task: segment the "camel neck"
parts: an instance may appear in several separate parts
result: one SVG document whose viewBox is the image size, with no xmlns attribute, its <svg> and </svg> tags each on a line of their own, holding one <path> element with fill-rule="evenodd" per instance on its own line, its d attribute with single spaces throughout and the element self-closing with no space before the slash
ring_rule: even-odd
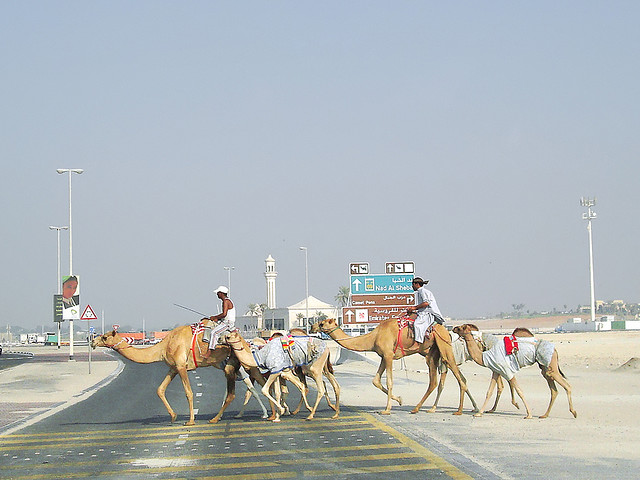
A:
<svg viewBox="0 0 640 480">
<path fill-rule="evenodd" d="M 151 363 L 164 360 L 164 354 L 165 352 L 161 342 L 157 344 L 143 348 L 129 347 L 114 349 L 117 353 L 130 360 L 137 363 Z"/>
<path fill-rule="evenodd" d="M 244 339 L 240 338 L 239 340 L 233 341 L 227 340 L 227 342 L 231 348 L 233 353 L 243 366 L 252 367 L 258 366 L 248 344 Z M 240 348 L 236 347 L 240 344 Z"/>
<path fill-rule="evenodd" d="M 372 336 L 372 332 L 360 336 L 354 337 L 347 334 L 338 326 L 329 333 L 331 338 L 344 348 L 355 351 L 370 351 L 373 346 Z"/>
</svg>

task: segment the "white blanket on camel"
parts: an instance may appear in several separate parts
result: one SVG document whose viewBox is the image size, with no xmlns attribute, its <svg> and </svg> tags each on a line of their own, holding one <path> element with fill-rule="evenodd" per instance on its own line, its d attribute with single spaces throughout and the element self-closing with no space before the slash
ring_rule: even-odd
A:
<svg viewBox="0 0 640 480">
<path fill-rule="evenodd" d="M 494 372 L 499 374 L 508 380 L 511 380 L 519 369 L 537 363 L 541 364 L 543 367 L 548 368 L 552 358 L 555 349 L 554 345 L 550 342 L 532 337 L 517 337 L 518 349 L 511 354 L 507 356 L 505 344 L 502 337 L 498 337 L 498 339 L 493 346 L 482 354 L 483 358 L 483 363 Z"/>
<path fill-rule="evenodd" d="M 293 337 L 284 337 L 294 339 L 288 349 L 283 348 L 281 336 L 270 340 L 263 346 L 251 350 L 259 369 L 264 373 L 278 373 L 285 369 L 295 366 L 304 366 L 312 363 L 326 350 L 326 342 L 318 338 L 305 336 L 297 336 Z"/>
</svg>

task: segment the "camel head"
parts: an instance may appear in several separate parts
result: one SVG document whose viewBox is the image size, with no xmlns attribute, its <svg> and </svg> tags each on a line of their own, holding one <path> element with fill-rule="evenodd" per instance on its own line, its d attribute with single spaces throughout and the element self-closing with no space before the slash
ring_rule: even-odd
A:
<svg viewBox="0 0 640 480">
<path fill-rule="evenodd" d="M 452 331 L 458 335 L 462 337 L 468 334 L 471 334 L 472 331 L 478 331 L 478 329 L 475 325 L 471 324 L 465 324 L 458 326 L 454 327 Z"/>
<path fill-rule="evenodd" d="M 219 338 L 219 343 L 227 344 L 236 342 L 241 341 L 242 337 L 237 329 L 232 331 L 227 331 L 222 333 Z"/>
<path fill-rule="evenodd" d="M 336 319 L 330 318 L 322 320 L 312 326 L 312 332 L 315 333 L 319 332 L 328 333 L 338 328 Z M 316 326 L 317 330 L 313 331 Z"/>
<path fill-rule="evenodd" d="M 91 347 L 94 349 L 97 347 L 112 347 L 122 340 L 122 339 L 115 330 L 109 332 L 101 335 L 94 338 L 91 343 Z"/>
</svg>

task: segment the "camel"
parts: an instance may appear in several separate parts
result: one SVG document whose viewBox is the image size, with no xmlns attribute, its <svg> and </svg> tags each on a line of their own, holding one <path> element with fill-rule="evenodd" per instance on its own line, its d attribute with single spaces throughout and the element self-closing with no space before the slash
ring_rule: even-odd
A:
<svg viewBox="0 0 640 480">
<path fill-rule="evenodd" d="M 336 412 L 332 418 L 338 418 L 340 412 L 339 407 L 340 387 L 334 374 L 333 367 L 328 356 L 327 360 L 322 370 L 322 374 L 328 379 L 334 391 L 335 403 L 332 403 L 325 385 L 323 384 L 326 400 L 329 407 Z M 293 371 L 306 386 L 306 377 L 315 378 L 316 376 L 317 368 L 311 368 L 310 364 L 302 366 L 296 366 Z M 296 415 L 302 407 L 303 401 L 302 396 L 295 410 L 290 411 L 285 399 L 288 394 L 288 390 L 284 379 L 281 383 L 282 395 L 281 405 L 292 415 Z M 310 338 L 306 331 L 299 328 L 293 328 L 288 332 L 295 337 L 301 337 Z M 235 418 L 240 418 L 246 405 L 253 394 L 249 389 L 245 394 L 244 404 L 241 410 Z M 261 347 L 267 343 L 263 338 L 254 338 L 249 342 L 252 347 L 258 346 Z M 283 335 L 278 333 L 271 336 L 274 338 Z M 274 420 L 270 416 L 269 420 Z"/>
<path fill-rule="evenodd" d="M 263 394 L 277 405 L 281 405 L 277 383 L 275 400 L 269 393 L 269 387 L 282 377 L 290 381 L 300 389 L 302 395 L 301 402 L 291 414 L 296 414 L 299 410 L 303 401 L 310 412 L 307 420 L 313 419 L 319 403 L 322 397 L 328 397 L 322 376 L 326 375 L 333 387 L 336 395 L 336 401 L 335 408 L 329 401 L 329 404 L 336 412 L 332 418 L 337 418 L 339 414 L 339 396 L 340 388 L 331 371 L 329 360 L 329 350 L 325 348 L 323 352 L 308 365 L 299 362 L 295 352 L 289 360 L 294 360 L 288 364 L 301 369 L 301 373 L 305 376 L 311 376 L 316 383 L 318 394 L 313 408 L 308 403 L 306 397 L 307 388 L 305 382 L 293 373 L 290 368 L 276 369 L 269 365 L 267 366 L 271 371 L 268 379 L 262 389 Z M 258 366 L 258 362 L 252 353 L 249 345 L 242 337 L 239 332 L 235 331 L 226 334 L 222 341 L 231 346 L 235 355 L 243 366 L 252 367 Z M 302 342 L 293 338 L 293 342 L 298 344 L 301 350 L 307 350 L 307 342 Z M 298 331 L 295 330 L 291 333 L 297 333 L 298 338 L 303 336 L 311 342 L 311 338 L 302 330 Z M 280 339 L 272 339 L 265 348 L 270 348 L 271 342 L 280 342 Z M 281 415 L 285 408 L 281 406 Z M 273 344 L 278 351 L 278 344 Z M 295 348 L 294 344 L 289 348 Z"/>
<path fill-rule="evenodd" d="M 314 412 L 324 391 L 324 395 L 329 406 L 336 413 L 330 418 L 334 419 L 339 417 L 340 410 L 339 405 L 340 387 L 334 374 L 332 365 L 330 361 L 330 352 L 321 339 L 321 344 L 324 348 L 323 352 L 309 364 L 296 365 L 295 372 L 302 382 L 306 384 L 306 377 L 312 378 L 317 386 L 322 385 L 322 391 L 318 388 L 318 398 L 315 405 Z M 310 337 L 305 330 L 298 328 L 291 328 L 290 333 L 294 339 L 301 337 L 309 340 L 315 337 Z M 323 375 L 328 379 L 334 391 L 335 400 L 335 404 L 331 403 L 328 392 L 323 380 Z M 297 414 L 302 405 L 302 398 L 297 407 L 291 414 Z"/>
<path fill-rule="evenodd" d="M 208 351 L 208 343 L 202 341 L 202 332 L 194 333 L 191 326 L 186 325 L 175 328 L 171 331 L 157 344 L 143 348 L 135 348 L 128 344 L 123 337 L 114 330 L 97 337 L 91 342 L 92 348 L 101 347 L 111 348 L 124 357 L 134 362 L 144 364 L 164 361 L 169 367 L 169 371 L 164 379 L 157 389 L 157 394 L 165 406 L 171 418 L 172 423 L 176 420 L 177 415 L 166 399 L 165 390 L 177 374 L 182 381 L 183 386 L 189 406 L 189 419 L 184 425 L 195 425 L 195 418 L 193 400 L 193 394 L 187 372 L 196 368 L 213 366 L 224 371 L 227 382 L 227 390 L 225 400 L 218 414 L 208 422 L 215 423 L 219 421 L 226 409 L 235 397 L 235 379 L 240 365 L 230 354 L 231 349 L 227 346 L 219 346 L 214 350 L 209 358 L 204 358 L 203 354 Z M 249 374 L 259 382 L 263 380 L 257 369 L 252 369 Z M 249 388 L 255 390 L 248 378 L 244 380 Z M 264 406 L 260 401 L 265 417 L 267 412 Z"/>
<path fill-rule="evenodd" d="M 467 387 L 466 382 L 457 367 L 452 349 L 450 334 L 444 326 L 436 323 L 433 327 L 433 334 L 421 344 L 414 341 L 409 328 L 400 328 L 397 319 L 384 320 L 372 331 L 361 336 L 353 337 L 346 334 L 337 324 L 336 319 L 325 319 L 313 325 L 311 332 L 319 331 L 328 335 L 344 348 L 355 351 L 374 351 L 381 357 L 381 361 L 373 380 L 373 385 L 387 395 L 386 408 L 379 413 L 388 416 L 391 412 L 391 407 L 394 400 L 402 406 L 402 399 L 392 394 L 393 382 L 393 360 L 417 353 L 425 357 L 429 368 L 429 387 L 420 404 L 424 401 L 437 386 L 437 363 L 440 357 L 451 370 L 459 383 L 460 391 L 460 398 L 458 410 L 453 415 L 462 415 L 463 405 L 465 392 L 469 397 L 476 411 L 477 406 Z M 381 382 L 382 373 L 386 373 L 386 389 Z M 416 413 L 420 410 L 418 405 L 411 413 Z"/>
<path fill-rule="evenodd" d="M 255 396 L 258 402 L 262 403 L 255 389 L 246 389 L 243 405 L 235 418 L 242 418 L 247 405 L 251 398 Z M 281 391 L 281 403 L 287 414 L 291 414 L 291 413 L 285 399 L 289 392 L 285 382 L 283 379 L 280 383 Z M 251 346 L 260 348 L 268 343 L 262 337 L 255 337 L 249 341 Z M 273 407 L 271 416 L 264 415 L 263 418 L 273 421 L 276 417 L 276 411 Z M 263 378 L 267 378 L 269 374 L 263 374 Z M 299 406 L 300 408 L 303 402 L 301 397 Z M 271 389 L 273 390 L 274 386 L 272 385 Z"/>
<path fill-rule="evenodd" d="M 457 367 L 459 367 L 464 363 L 472 359 L 469 353 L 463 338 L 454 333 L 452 335 L 452 346 Z M 436 399 L 432 407 L 427 411 L 431 413 L 435 412 L 443 389 L 448 371 L 447 367 L 440 358 L 438 365 L 438 370 L 440 373 L 440 378 L 438 382 Z M 472 324 L 469 324 L 472 330 L 475 339 L 479 346 L 483 351 L 491 347 L 495 341 L 490 340 L 496 336 L 483 334 L 481 337 L 478 327 Z M 491 413 L 495 412 L 501 395 L 504 389 L 504 384 L 501 376 L 497 377 L 497 389 L 495 402 L 492 408 L 487 412 Z M 511 403 L 519 410 L 519 405 L 515 400 L 514 396 L 515 394 L 513 389 L 511 389 Z M 418 411 L 428 396 L 429 395 L 425 395 L 416 406 L 414 410 Z M 461 370 L 461 375 L 464 376 Z"/>
<path fill-rule="evenodd" d="M 557 351 L 551 342 L 537 341 L 529 330 L 524 328 L 518 328 L 513 331 L 513 336 L 518 337 L 518 350 L 512 354 L 515 358 L 511 359 L 517 362 L 517 368 L 538 363 L 542 374 L 548 383 L 550 391 L 550 401 L 546 412 L 538 418 L 547 418 L 557 396 L 557 389 L 555 382 L 559 383 L 566 391 L 569 405 L 569 410 L 576 419 L 577 414 L 572 405 L 571 388 L 564 375 L 559 368 Z M 502 352 L 502 355 L 493 360 L 491 355 L 484 355 L 471 335 L 471 327 L 468 323 L 454 328 L 453 332 L 463 337 L 474 361 L 480 365 L 490 368 L 493 372 L 491 381 L 484 404 L 476 415 L 481 417 L 487 405 L 499 375 L 505 376 L 511 386 L 518 394 L 524 403 L 526 411 L 525 419 L 532 418 L 530 407 L 526 401 L 513 373 L 513 368 L 507 362 L 503 346 L 499 343 L 487 352 Z"/>
</svg>

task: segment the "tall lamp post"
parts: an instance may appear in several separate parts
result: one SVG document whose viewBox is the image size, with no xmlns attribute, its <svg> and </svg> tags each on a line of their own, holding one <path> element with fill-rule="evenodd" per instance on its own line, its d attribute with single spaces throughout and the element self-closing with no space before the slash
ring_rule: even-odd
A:
<svg viewBox="0 0 640 480">
<path fill-rule="evenodd" d="M 306 294 L 305 299 L 306 319 L 304 323 L 305 330 L 308 332 L 309 313 L 308 306 L 309 291 L 308 282 L 308 249 L 304 246 L 300 246 L 299 249 L 305 252 L 305 290 Z"/>
<path fill-rule="evenodd" d="M 589 242 L 589 254 L 590 276 L 590 295 L 591 321 L 595 323 L 595 303 L 594 282 L 593 259 L 592 225 L 591 221 L 597 217 L 596 213 L 592 211 L 591 207 L 593 207 L 596 203 L 596 198 L 591 199 L 586 197 L 581 197 L 581 206 L 586 207 L 588 211 L 582 215 L 583 220 L 587 220 L 587 227 Z"/>
<path fill-rule="evenodd" d="M 231 290 L 231 270 L 233 270 L 236 268 L 232 266 L 225 266 L 222 268 L 227 271 L 228 275 L 228 282 L 227 286 L 229 290 L 230 292 Z"/>
<path fill-rule="evenodd" d="M 56 170 L 58 174 L 68 173 L 68 183 L 69 205 L 69 223 L 68 227 L 69 231 L 69 275 L 72 276 L 73 274 L 72 240 L 72 173 L 81 174 L 83 173 L 83 169 L 78 169 L 60 168 Z M 74 361 L 74 344 L 73 319 L 69 319 L 70 341 L 70 355 L 69 360 Z"/>
<path fill-rule="evenodd" d="M 57 285 L 56 292 L 58 295 L 62 293 L 61 290 L 61 276 L 60 253 L 60 230 L 68 230 L 69 226 L 48 226 L 52 230 L 56 230 L 57 232 Z M 59 320 L 57 323 L 57 337 L 58 349 L 62 348 L 61 347 L 61 328 Z"/>
</svg>

